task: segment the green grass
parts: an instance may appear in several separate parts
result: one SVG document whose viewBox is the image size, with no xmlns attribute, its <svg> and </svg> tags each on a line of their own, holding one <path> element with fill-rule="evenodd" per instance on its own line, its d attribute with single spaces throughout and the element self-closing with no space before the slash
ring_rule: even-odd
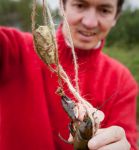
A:
<svg viewBox="0 0 139 150">
<path fill-rule="evenodd" d="M 123 47 L 125 48 L 116 47 L 112 47 L 108 48 L 108 47 L 104 49 L 104 52 L 108 54 L 110 56 L 114 58 L 115 58 L 121 62 L 126 66 L 127 66 L 135 78 L 138 83 L 139 83 L 139 46 L 135 46 L 133 49 L 133 47 L 131 48 L 125 47 L 127 48 Z M 137 119 L 139 123 L 139 97 L 138 95 L 137 102 Z"/>
</svg>

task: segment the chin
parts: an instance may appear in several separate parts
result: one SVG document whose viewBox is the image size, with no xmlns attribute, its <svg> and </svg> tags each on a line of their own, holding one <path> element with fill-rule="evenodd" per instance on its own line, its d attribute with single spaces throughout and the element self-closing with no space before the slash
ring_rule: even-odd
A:
<svg viewBox="0 0 139 150">
<path fill-rule="evenodd" d="M 97 43 L 89 43 L 77 42 L 79 43 L 74 43 L 75 48 L 77 48 L 83 50 L 88 50 L 92 49 L 96 47 Z"/>
<path fill-rule="evenodd" d="M 82 50 L 89 50 L 94 48 L 90 46 L 89 46 L 76 46 L 74 47 Z"/>
</svg>

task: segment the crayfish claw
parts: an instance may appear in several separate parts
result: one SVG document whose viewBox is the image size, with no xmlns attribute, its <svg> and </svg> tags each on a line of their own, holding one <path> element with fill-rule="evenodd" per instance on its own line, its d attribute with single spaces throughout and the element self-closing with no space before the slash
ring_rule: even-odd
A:
<svg viewBox="0 0 139 150">
<path fill-rule="evenodd" d="M 74 101 L 71 100 L 71 99 L 64 95 L 65 96 L 60 96 L 62 97 L 61 102 L 62 100 L 62 105 L 64 109 L 68 115 L 72 120 L 76 120 L 77 118 L 76 119 L 75 109 L 76 105 Z"/>
</svg>

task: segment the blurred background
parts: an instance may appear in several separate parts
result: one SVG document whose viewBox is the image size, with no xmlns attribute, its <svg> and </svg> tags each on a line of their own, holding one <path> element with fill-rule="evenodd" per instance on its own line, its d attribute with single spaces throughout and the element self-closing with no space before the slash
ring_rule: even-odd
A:
<svg viewBox="0 0 139 150">
<path fill-rule="evenodd" d="M 139 84 L 139 0 L 126 0 L 123 11 L 119 20 L 116 27 L 112 30 L 106 42 L 106 47 L 104 51 L 110 55 L 111 56 L 119 60 L 128 67 Z M 0 0 L 0 25 L 8 26 L 12 26 L 20 29 L 21 30 L 30 32 L 31 30 L 31 21 L 32 1 L 34 0 Z M 55 24 L 58 25 L 60 21 L 60 17 L 58 11 L 58 0 L 48 0 L 49 6 L 50 7 L 53 18 Z M 42 0 L 38 0 L 37 17 L 37 24 L 40 25 L 42 24 L 42 15 L 41 11 L 42 7 Z M 137 115 L 138 125 L 139 123 L 139 98 L 138 96 L 137 107 Z"/>
</svg>

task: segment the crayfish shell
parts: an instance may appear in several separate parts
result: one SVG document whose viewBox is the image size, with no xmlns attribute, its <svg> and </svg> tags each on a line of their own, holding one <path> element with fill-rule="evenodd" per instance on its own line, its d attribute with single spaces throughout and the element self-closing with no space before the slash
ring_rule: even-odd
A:
<svg viewBox="0 0 139 150">
<path fill-rule="evenodd" d="M 54 38 L 51 32 L 49 27 L 47 26 L 39 26 L 34 32 L 34 40 L 35 48 L 39 56 L 45 63 L 50 64 L 55 64 L 55 59 L 56 47 L 54 42 Z"/>
</svg>

